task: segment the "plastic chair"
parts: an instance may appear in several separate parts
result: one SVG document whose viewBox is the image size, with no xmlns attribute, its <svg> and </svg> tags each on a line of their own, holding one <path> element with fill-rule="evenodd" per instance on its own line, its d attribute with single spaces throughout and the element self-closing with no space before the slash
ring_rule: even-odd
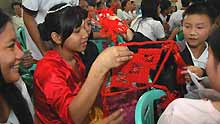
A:
<svg viewBox="0 0 220 124">
<path fill-rule="evenodd" d="M 27 51 L 26 40 L 25 30 L 24 27 L 20 26 L 20 28 L 19 26 L 16 33 L 18 40 L 18 41 L 20 44 L 22 48 L 23 53 L 24 52 Z"/>
<path fill-rule="evenodd" d="M 105 48 L 109 47 L 114 46 L 114 42 L 106 38 L 99 38 L 101 39 L 97 39 L 89 40 L 94 43 L 95 43 L 98 49 L 99 53 L 101 53 Z M 121 36 L 117 36 L 117 42 L 120 43 L 124 43 L 124 41 L 122 37 Z"/>
<path fill-rule="evenodd" d="M 99 39 L 89 40 L 94 43 L 95 43 L 98 49 L 99 53 L 100 53 L 106 48 L 107 48 L 110 42 L 109 40 L 102 38 L 104 39 Z"/>
<path fill-rule="evenodd" d="M 165 93 L 163 90 L 156 89 L 152 89 L 152 90 L 145 92 L 140 98 L 137 103 L 135 111 L 135 124 L 155 124 L 154 121 L 154 101 L 159 99 L 166 94 Z"/>
<path fill-rule="evenodd" d="M 36 64 L 33 64 L 31 67 L 27 68 L 23 67 L 23 66 L 21 63 L 19 70 L 21 76 L 23 80 L 26 84 L 28 88 L 28 90 L 31 90 L 33 87 L 33 74 L 36 67 Z M 27 50 L 26 42 L 26 38 L 25 31 L 24 27 L 20 26 L 20 28 L 19 26 L 16 32 L 16 35 L 19 43 L 20 43 L 22 50 L 24 53 L 27 52 L 29 52 L 28 48 Z"/>
<path fill-rule="evenodd" d="M 175 40 L 178 42 L 184 40 L 184 37 L 183 30 L 180 30 L 176 35 Z"/>
</svg>

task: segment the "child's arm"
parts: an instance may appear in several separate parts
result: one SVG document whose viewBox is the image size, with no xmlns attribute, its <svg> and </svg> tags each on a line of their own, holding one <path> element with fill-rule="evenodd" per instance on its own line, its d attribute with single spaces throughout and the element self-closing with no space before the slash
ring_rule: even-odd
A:
<svg viewBox="0 0 220 124">
<path fill-rule="evenodd" d="M 178 29 L 177 27 L 173 29 L 169 37 L 168 36 L 168 40 L 174 40 L 176 36 L 176 35 L 179 31 L 179 27 Z"/>
<path fill-rule="evenodd" d="M 31 51 L 25 51 L 23 56 L 22 59 L 22 63 L 25 68 L 28 68 L 32 66 L 34 62 L 34 60 L 30 52 Z"/>
<path fill-rule="evenodd" d="M 78 93 L 70 103 L 68 109 L 69 107 L 69 113 L 72 119 L 79 124 L 80 124 L 84 121 L 87 116 L 88 113 L 95 101 L 97 95 L 104 80 L 106 73 L 112 68 L 117 67 L 123 64 L 132 58 L 132 54 L 134 54 L 126 47 L 119 46 L 115 47 L 111 47 L 104 50 L 97 58 L 92 65 L 87 78 L 85 82 L 82 87 Z"/>
<path fill-rule="evenodd" d="M 34 15 L 30 14 L 26 9 L 24 9 L 23 14 L 24 23 L 27 28 L 28 31 L 30 35 L 33 40 L 33 41 L 39 49 L 42 55 L 44 55 L 46 53 L 47 49 L 45 45 L 43 43 L 41 39 L 39 31 L 37 27 L 37 24 L 34 18 Z"/>
</svg>

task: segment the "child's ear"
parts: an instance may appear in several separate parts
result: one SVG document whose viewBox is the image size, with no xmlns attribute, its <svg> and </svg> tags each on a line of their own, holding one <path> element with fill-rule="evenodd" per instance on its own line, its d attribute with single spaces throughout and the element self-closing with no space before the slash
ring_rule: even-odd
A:
<svg viewBox="0 0 220 124">
<path fill-rule="evenodd" d="M 51 37 L 53 41 L 54 42 L 59 45 L 62 44 L 61 36 L 57 33 L 56 32 L 52 32 L 51 35 Z"/>
</svg>

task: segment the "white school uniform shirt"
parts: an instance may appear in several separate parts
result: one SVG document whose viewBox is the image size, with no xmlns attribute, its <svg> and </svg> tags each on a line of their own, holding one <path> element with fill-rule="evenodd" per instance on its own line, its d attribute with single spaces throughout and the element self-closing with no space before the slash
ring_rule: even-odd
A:
<svg viewBox="0 0 220 124">
<path fill-rule="evenodd" d="M 169 24 L 170 28 L 169 30 L 171 31 L 176 27 L 180 27 L 182 25 L 181 22 L 183 18 L 182 18 L 184 11 L 185 10 L 177 10 L 177 11 L 171 14 L 168 24 Z"/>
<path fill-rule="evenodd" d="M 7 120 L 6 124 L 20 124 L 13 110 L 11 110 L 9 116 L 8 120 Z"/>
<path fill-rule="evenodd" d="M 165 34 L 163 26 L 160 21 L 154 20 L 154 19 L 150 17 L 143 19 L 142 20 L 142 15 L 138 15 L 132 22 L 130 27 L 135 31 L 138 32 L 142 33 L 143 35 L 154 41 L 158 39 L 161 39 L 165 37 Z"/>
<path fill-rule="evenodd" d="M 124 11 L 122 11 L 122 15 L 123 14 L 121 19 L 124 20 L 132 20 L 133 19 L 133 15 L 131 13 Z"/>
<path fill-rule="evenodd" d="M 167 16 L 163 16 L 160 12 L 160 15 L 159 16 L 163 23 L 167 22 L 166 19 L 167 21 Z"/>
<path fill-rule="evenodd" d="M 132 16 L 132 19 L 136 18 L 137 14 L 136 10 L 132 11 L 127 12 Z"/>
<path fill-rule="evenodd" d="M 36 11 L 37 13 L 35 19 L 37 23 L 38 24 L 43 23 L 48 10 L 55 5 L 56 5 L 60 3 L 69 3 L 73 5 L 79 5 L 79 0 L 22 0 L 22 5 L 26 8 L 32 11 Z M 37 60 L 39 60 L 43 57 L 40 51 L 31 38 L 26 28 L 26 41 L 27 47 L 32 53 L 33 58 Z"/>
<path fill-rule="evenodd" d="M 187 42 L 185 42 L 188 50 L 189 50 L 189 51 L 191 55 L 194 66 L 195 66 L 205 69 L 207 61 L 208 61 L 208 43 L 206 42 L 205 41 L 206 47 L 204 51 L 203 51 L 199 58 L 195 58 L 190 48 L 189 49 L 189 44 L 188 46 Z"/>
<path fill-rule="evenodd" d="M 157 124 L 220 124 L 220 112 L 216 109 L 215 109 L 210 100 L 206 100 L 200 99 L 201 100 L 195 99 L 179 98 L 170 103 L 160 117 Z"/>
<path fill-rule="evenodd" d="M 123 19 L 123 13 L 122 9 L 117 9 L 117 17 L 120 17 L 118 18 Z"/>
<path fill-rule="evenodd" d="M 31 100 L 30 96 L 28 92 L 25 84 L 21 78 L 16 82 L 15 81 L 15 86 L 19 89 L 22 95 L 26 101 L 28 105 L 29 109 L 33 119 L 34 119 L 34 109 L 33 104 Z M 13 110 L 11 110 L 10 113 L 9 117 L 7 121 L 7 123 L 12 124 L 20 124 Z"/>
</svg>

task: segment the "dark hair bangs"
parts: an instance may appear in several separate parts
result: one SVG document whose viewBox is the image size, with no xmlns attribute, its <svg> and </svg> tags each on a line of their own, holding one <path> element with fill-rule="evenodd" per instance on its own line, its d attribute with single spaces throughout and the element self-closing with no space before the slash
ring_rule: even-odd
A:
<svg viewBox="0 0 220 124">
<path fill-rule="evenodd" d="M 155 19 L 158 17 L 157 12 L 157 11 L 159 4 L 159 0 L 154 1 L 156 0 L 142 0 L 141 4 L 142 18 L 151 17 Z"/>
<path fill-rule="evenodd" d="M 76 28 L 80 27 L 82 23 L 87 17 L 88 12 L 80 7 L 79 6 L 77 7 L 71 7 L 65 10 L 64 14 L 62 15 L 60 19 L 61 33 L 62 40 L 65 41 L 72 33 Z"/>
<path fill-rule="evenodd" d="M 217 12 L 215 8 L 210 5 L 209 5 L 205 3 L 197 3 L 190 5 L 185 11 L 183 14 L 183 18 L 187 15 L 191 15 L 198 14 L 203 15 L 203 14 L 208 16 L 212 24 L 215 22 L 215 18 L 217 17 Z"/>
</svg>

